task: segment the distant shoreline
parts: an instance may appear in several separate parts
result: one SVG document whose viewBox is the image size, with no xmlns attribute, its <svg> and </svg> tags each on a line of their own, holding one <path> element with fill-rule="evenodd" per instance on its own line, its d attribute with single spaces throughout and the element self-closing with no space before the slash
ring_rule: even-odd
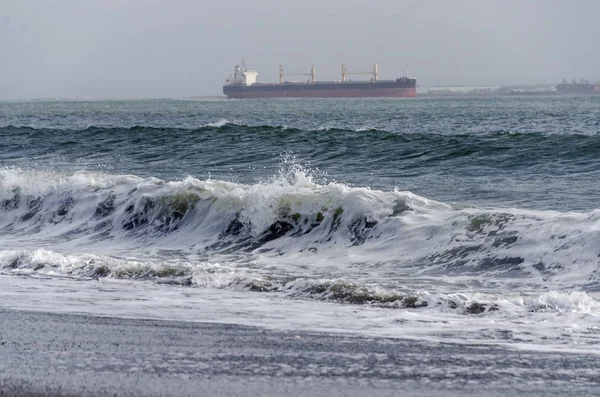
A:
<svg viewBox="0 0 600 397">
<path fill-rule="evenodd" d="M 600 93 L 571 93 L 567 94 L 552 92 L 519 92 L 501 93 L 497 92 L 483 93 L 477 93 L 453 91 L 449 92 L 432 92 L 418 93 L 414 98 L 340 98 L 334 99 L 312 98 L 293 98 L 293 100 L 324 100 L 328 101 L 335 100 L 359 100 L 363 99 L 370 100 L 412 100 L 420 98 L 473 98 L 496 97 L 517 97 L 521 96 L 530 97 L 573 97 L 600 97 Z M 45 98 L 23 99 L 0 99 L 0 103 L 11 103 L 20 102 L 24 103 L 47 102 L 125 102 L 181 101 L 199 102 L 206 101 L 226 101 L 233 100 L 224 96 L 192 96 L 194 97 L 174 98 L 137 98 L 122 99 L 106 98 L 102 99 L 66 98 Z M 269 100 L 290 100 L 290 98 L 274 98 L 270 99 L 258 99 L 262 101 Z M 235 101 L 253 101 L 253 99 L 233 99 Z"/>
</svg>

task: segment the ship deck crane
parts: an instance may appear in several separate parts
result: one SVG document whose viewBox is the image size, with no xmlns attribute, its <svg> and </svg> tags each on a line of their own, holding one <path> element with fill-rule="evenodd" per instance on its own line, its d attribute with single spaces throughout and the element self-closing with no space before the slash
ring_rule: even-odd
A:
<svg viewBox="0 0 600 397">
<path fill-rule="evenodd" d="M 284 83 L 284 76 L 310 76 L 311 78 L 311 83 L 315 83 L 316 81 L 316 68 L 314 64 L 311 68 L 311 69 L 310 73 L 285 73 L 283 65 L 279 65 L 279 83 L 282 84 Z"/>
<path fill-rule="evenodd" d="M 342 66 L 342 77 L 341 81 L 346 83 L 346 76 L 349 75 L 367 74 L 373 76 L 373 82 L 374 82 L 378 81 L 379 75 L 378 63 L 374 63 L 372 71 L 347 72 L 346 67 L 343 63 Z"/>
</svg>

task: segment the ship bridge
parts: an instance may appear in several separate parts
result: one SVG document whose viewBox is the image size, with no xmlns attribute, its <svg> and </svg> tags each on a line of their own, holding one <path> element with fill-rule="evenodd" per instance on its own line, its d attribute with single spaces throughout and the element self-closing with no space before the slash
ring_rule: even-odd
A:
<svg viewBox="0 0 600 397">
<path fill-rule="evenodd" d="M 227 78 L 226 84 L 231 85 L 237 85 L 250 86 L 256 83 L 258 74 L 255 70 L 251 70 L 247 69 L 244 59 L 240 64 L 236 65 L 234 69 L 234 73 Z"/>
</svg>

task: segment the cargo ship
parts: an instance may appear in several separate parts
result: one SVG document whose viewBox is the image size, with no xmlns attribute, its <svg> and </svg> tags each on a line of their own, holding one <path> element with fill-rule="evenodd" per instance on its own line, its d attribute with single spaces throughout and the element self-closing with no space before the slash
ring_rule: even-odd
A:
<svg viewBox="0 0 600 397">
<path fill-rule="evenodd" d="M 315 65 L 310 69 L 310 73 L 286 73 L 283 66 L 279 65 L 279 83 L 262 83 L 257 81 L 258 73 L 254 70 L 247 69 L 244 61 L 235 66 L 233 74 L 229 76 L 223 88 L 223 93 L 229 98 L 237 98 L 241 99 L 250 98 L 359 98 L 376 97 L 399 98 L 416 96 L 416 78 L 399 77 L 394 80 L 379 80 L 379 66 L 375 63 L 371 71 L 351 72 L 347 71 L 346 66 L 342 64 L 340 81 L 317 81 Z M 371 75 L 371 79 L 366 81 L 353 81 L 348 79 L 348 75 L 356 74 L 366 74 Z M 291 82 L 286 80 L 286 76 L 310 76 L 306 82 Z"/>
</svg>

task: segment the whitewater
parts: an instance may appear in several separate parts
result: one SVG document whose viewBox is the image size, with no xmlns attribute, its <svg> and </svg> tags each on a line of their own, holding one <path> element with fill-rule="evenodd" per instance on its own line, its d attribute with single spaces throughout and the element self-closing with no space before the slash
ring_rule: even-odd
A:
<svg viewBox="0 0 600 397">
<path fill-rule="evenodd" d="M 241 324 L 281 330 L 322 331 L 471 344 L 492 344 L 543 351 L 596 351 L 600 340 L 600 246 L 598 98 L 540 98 L 414 100 L 250 101 L 11 102 L 0 103 L 0 305 L 23 309 L 111 316 Z"/>
</svg>

